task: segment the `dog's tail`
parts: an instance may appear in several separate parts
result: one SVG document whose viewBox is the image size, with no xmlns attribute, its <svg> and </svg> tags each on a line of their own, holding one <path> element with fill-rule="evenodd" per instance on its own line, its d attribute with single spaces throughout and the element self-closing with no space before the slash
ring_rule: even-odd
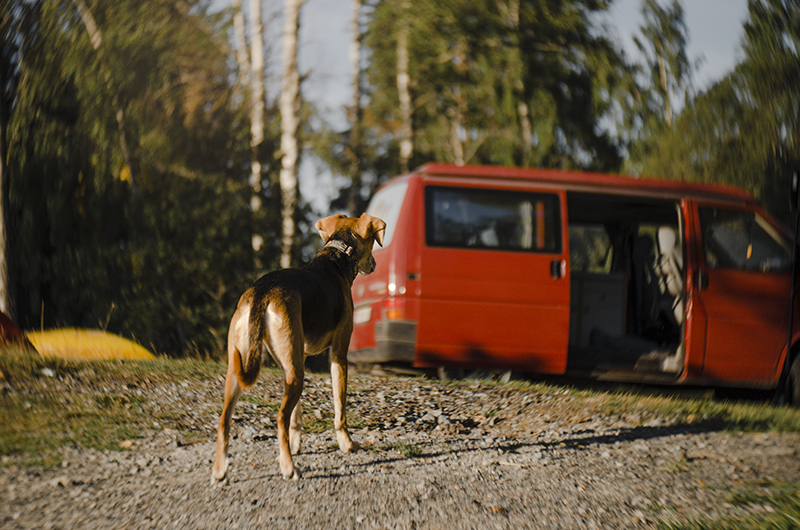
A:
<svg viewBox="0 0 800 530">
<path fill-rule="evenodd" d="M 247 388 L 253 385 L 256 381 L 259 374 L 262 361 L 262 341 L 264 336 L 265 318 L 265 311 L 261 311 L 255 307 L 251 307 L 248 325 L 248 342 L 246 358 L 243 361 L 241 353 L 237 348 L 233 356 L 234 368 L 238 379 L 243 388 Z"/>
</svg>

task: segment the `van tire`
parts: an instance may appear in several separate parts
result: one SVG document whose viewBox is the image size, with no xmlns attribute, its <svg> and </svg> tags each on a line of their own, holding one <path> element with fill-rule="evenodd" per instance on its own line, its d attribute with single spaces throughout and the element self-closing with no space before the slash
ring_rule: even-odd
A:
<svg viewBox="0 0 800 530">
<path fill-rule="evenodd" d="M 800 354 L 796 354 L 793 360 L 789 373 L 789 379 L 787 387 L 788 403 L 797 408 L 800 408 Z"/>
</svg>

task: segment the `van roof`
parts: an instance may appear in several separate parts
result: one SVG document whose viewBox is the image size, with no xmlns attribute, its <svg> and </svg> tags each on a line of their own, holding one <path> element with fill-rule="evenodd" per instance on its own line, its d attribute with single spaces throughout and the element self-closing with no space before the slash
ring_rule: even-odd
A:
<svg viewBox="0 0 800 530">
<path fill-rule="evenodd" d="M 728 200 L 738 202 L 756 201 L 749 193 L 734 187 L 716 184 L 706 184 L 608 174 L 535 168 L 516 168 L 499 166 L 471 165 L 460 166 L 440 163 L 429 163 L 418 168 L 413 173 L 423 176 L 474 179 L 516 180 L 563 186 L 570 190 L 609 192 L 626 192 L 632 194 L 644 193 L 661 196 Z"/>
</svg>

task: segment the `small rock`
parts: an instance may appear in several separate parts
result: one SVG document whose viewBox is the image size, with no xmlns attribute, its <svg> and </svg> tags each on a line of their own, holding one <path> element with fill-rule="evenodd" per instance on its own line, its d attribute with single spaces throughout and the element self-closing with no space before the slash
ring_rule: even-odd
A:
<svg viewBox="0 0 800 530">
<path fill-rule="evenodd" d="M 51 487 L 59 487 L 57 486 L 65 487 L 70 485 L 70 480 L 66 475 L 62 475 L 53 479 L 48 482 Z"/>
</svg>

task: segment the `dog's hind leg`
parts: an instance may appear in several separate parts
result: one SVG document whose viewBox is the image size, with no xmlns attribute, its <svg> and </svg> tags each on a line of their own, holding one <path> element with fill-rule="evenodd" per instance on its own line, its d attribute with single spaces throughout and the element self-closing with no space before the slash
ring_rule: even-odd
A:
<svg viewBox="0 0 800 530">
<path fill-rule="evenodd" d="M 279 462 L 281 473 L 284 478 L 299 479 L 299 474 L 292 461 L 292 448 L 300 446 L 300 431 L 296 429 L 299 418 L 299 404 L 304 382 L 304 349 L 303 330 L 299 297 L 286 298 L 282 307 L 271 304 L 268 309 L 268 326 L 270 334 L 270 349 L 273 356 L 279 363 L 282 369 L 284 378 L 284 395 L 277 416 L 277 433 L 279 449 Z M 290 432 L 293 440 L 290 448 Z"/>
<path fill-rule="evenodd" d="M 302 362 L 299 367 L 284 366 L 284 396 L 277 417 L 277 432 L 279 447 L 279 462 L 281 473 L 284 478 L 299 479 L 299 473 L 295 467 L 291 456 L 292 452 L 289 441 L 290 423 L 292 413 L 299 404 L 299 400 L 302 393 L 304 372 Z M 297 431 L 292 433 L 298 448 L 300 443 L 300 433 Z"/>
<path fill-rule="evenodd" d="M 228 450 L 230 433 L 231 419 L 233 412 L 235 406 L 241 393 L 241 389 L 233 365 L 229 364 L 226 378 L 224 403 L 217 430 L 217 446 L 216 457 L 212 472 L 212 484 L 224 481 L 229 467 Z"/>
<path fill-rule="evenodd" d="M 332 349 L 331 376 L 333 392 L 334 410 L 334 426 L 340 451 L 344 453 L 349 453 L 360 448 L 356 443 L 351 440 L 348 429 L 346 417 L 347 373 L 348 368 L 347 359 L 347 341 L 342 344 L 337 344 L 335 340 Z M 346 340 L 349 341 L 349 334 L 346 334 Z M 342 342 L 342 338 L 337 342 Z"/>
</svg>

